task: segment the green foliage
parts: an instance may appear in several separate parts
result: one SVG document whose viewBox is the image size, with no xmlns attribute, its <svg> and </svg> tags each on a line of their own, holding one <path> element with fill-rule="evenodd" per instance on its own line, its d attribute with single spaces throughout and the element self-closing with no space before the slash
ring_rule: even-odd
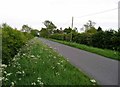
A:
<svg viewBox="0 0 120 87">
<path fill-rule="evenodd" d="M 42 28 L 40 32 L 40 36 L 43 37 L 48 38 L 49 37 L 49 33 L 47 29 L 46 28 Z"/>
<path fill-rule="evenodd" d="M 36 38 L 34 38 L 25 45 L 21 50 L 19 54 L 21 55 L 16 55 L 16 57 L 12 64 L 8 67 L 5 69 L 7 73 L 5 73 L 3 74 L 4 78 L 6 78 L 9 79 L 5 81 L 5 79 L 3 81 L 3 86 L 8 86 L 14 85 L 12 84 L 10 83 L 14 83 L 14 84 L 15 87 L 19 85 L 19 86 L 26 85 L 34 85 L 38 86 L 43 87 L 47 85 L 55 86 L 55 87 L 59 85 L 83 85 L 87 86 L 95 84 L 96 85 L 97 85 L 96 81 L 95 83 L 93 83 L 89 80 L 92 79 L 87 76 L 82 72 L 73 66 L 62 56 L 57 53 L 52 49 L 50 48 L 46 45 L 41 42 L 40 39 Z M 10 73 L 12 73 L 11 75 L 7 75 Z"/>
<path fill-rule="evenodd" d="M 90 29 L 86 31 L 86 33 L 90 34 L 94 34 L 98 31 L 93 27 L 90 28 Z"/>
<path fill-rule="evenodd" d="M 14 56 L 15 55 L 16 55 L 19 50 L 28 40 L 32 38 L 32 36 L 31 35 L 27 33 L 23 33 L 19 31 L 14 29 L 6 24 L 7 25 L 3 25 L 2 28 L 2 63 L 7 64 L 9 64 Z"/>
<path fill-rule="evenodd" d="M 96 23 L 91 21 L 90 19 L 85 25 L 84 23 L 85 31 L 86 32 L 91 29 L 96 28 L 94 27 Z"/>
<path fill-rule="evenodd" d="M 73 29 L 69 27 L 70 28 L 66 28 L 63 30 L 61 29 L 53 30 L 53 28 L 55 29 L 56 27 L 52 27 L 53 26 L 55 25 L 53 23 L 49 21 L 45 21 L 44 23 L 46 27 L 47 28 L 43 28 L 41 31 L 41 32 L 40 36 L 44 37 L 49 38 L 49 37 L 53 39 L 62 40 L 75 42 L 81 44 L 83 44 L 91 46 L 105 49 L 109 49 L 119 51 L 120 49 L 120 29 L 118 29 L 118 32 L 111 29 L 112 30 L 109 30 L 103 31 L 101 27 L 98 27 L 98 29 L 95 29 L 95 22 L 93 22 L 90 20 L 85 24 L 84 25 L 85 32 L 81 33 L 79 33 L 77 32 L 77 28 Z M 49 32 L 49 30 L 50 26 L 51 28 L 51 29 Z M 51 30 L 51 33 L 50 32 Z"/>
<path fill-rule="evenodd" d="M 54 30 L 57 28 L 51 21 L 47 20 L 45 21 L 44 22 L 45 27 L 46 25 L 46 29 L 47 29 L 49 34 L 52 34 L 53 33 L 53 29 Z"/>
<path fill-rule="evenodd" d="M 62 30 L 56 29 L 58 30 L 54 30 L 53 33 L 56 34 L 57 33 L 58 34 L 62 34 L 63 33 Z"/>
<path fill-rule="evenodd" d="M 102 29 L 100 26 L 99 26 L 97 30 L 98 32 L 103 30 Z"/>
<path fill-rule="evenodd" d="M 2 30 L 0 26 L 0 64 L 2 61 Z"/>
<path fill-rule="evenodd" d="M 65 28 L 64 31 L 64 33 L 68 34 L 71 33 L 72 29 L 69 27 L 70 28 Z"/>
<path fill-rule="evenodd" d="M 54 34 L 50 35 L 50 38 L 60 40 L 64 40 L 64 34 Z"/>
<path fill-rule="evenodd" d="M 21 31 L 24 32 L 30 33 L 32 29 L 32 28 L 27 25 L 23 25 Z"/>
<path fill-rule="evenodd" d="M 40 33 L 39 30 L 31 30 L 31 34 L 34 36 L 37 36 L 38 37 Z"/>
<path fill-rule="evenodd" d="M 76 42 L 82 44 L 90 45 L 91 43 L 91 34 L 87 33 L 80 33 L 82 34 L 79 33 L 77 34 L 76 34 L 73 40 L 73 42 Z"/>
</svg>

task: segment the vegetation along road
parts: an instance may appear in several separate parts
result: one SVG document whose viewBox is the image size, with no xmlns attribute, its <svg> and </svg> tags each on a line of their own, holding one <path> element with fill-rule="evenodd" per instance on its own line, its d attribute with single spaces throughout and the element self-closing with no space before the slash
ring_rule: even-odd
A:
<svg viewBox="0 0 120 87">
<path fill-rule="evenodd" d="M 85 73 L 96 80 L 97 80 L 98 84 L 103 85 L 118 85 L 118 61 L 116 60 L 114 60 L 107 58 L 104 57 L 93 53 L 88 52 L 75 48 L 71 47 L 55 42 L 41 38 L 39 39 L 46 44 L 51 47 L 65 57 L 68 58 L 68 59 L 70 62 L 72 64 L 83 71 Z"/>
</svg>

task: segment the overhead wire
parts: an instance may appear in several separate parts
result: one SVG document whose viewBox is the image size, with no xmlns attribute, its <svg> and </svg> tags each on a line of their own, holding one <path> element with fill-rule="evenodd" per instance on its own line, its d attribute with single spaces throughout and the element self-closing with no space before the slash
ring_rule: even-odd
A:
<svg viewBox="0 0 120 87">
<path fill-rule="evenodd" d="M 80 18 L 90 16 L 96 15 L 109 12 L 119 9 L 120 9 L 120 6 L 119 8 L 115 8 L 102 11 L 94 13 L 88 14 L 78 17 L 76 18 Z"/>
</svg>

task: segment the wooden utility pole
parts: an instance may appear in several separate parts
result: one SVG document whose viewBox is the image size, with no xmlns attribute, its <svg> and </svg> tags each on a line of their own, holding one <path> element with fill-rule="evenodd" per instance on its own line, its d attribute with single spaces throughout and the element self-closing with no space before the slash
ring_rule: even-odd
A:
<svg viewBox="0 0 120 87">
<path fill-rule="evenodd" d="M 74 18 L 72 16 L 72 22 L 71 27 L 73 30 L 73 22 Z"/>
<path fill-rule="evenodd" d="M 72 42 L 72 34 L 73 26 L 73 22 L 74 18 L 72 16 L 72 19 L 71 30 L 72 28 L 71 33 L 70 41 Z"/>
</svg>

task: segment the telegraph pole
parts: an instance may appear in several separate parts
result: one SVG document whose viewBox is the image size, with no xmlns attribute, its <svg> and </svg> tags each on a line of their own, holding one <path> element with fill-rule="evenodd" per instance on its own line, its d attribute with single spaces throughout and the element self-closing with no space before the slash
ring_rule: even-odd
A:
<svg viewBox="0 0 120 87">
<path fill-rule="evenodd" d="M 74 18 L 72 16 L 72 22 L 71 27 L 73 30 L 73 22 Z"/>
<path fill-rule="evenodd" d="M 72 17 L 72 21 L 71 28 L 72 30 L 73 29 L 73 25 L 74 17 Z M 71 34 L 70 40 L 72 43 L 72 31 L 71 29 Z"/>
</svg>

